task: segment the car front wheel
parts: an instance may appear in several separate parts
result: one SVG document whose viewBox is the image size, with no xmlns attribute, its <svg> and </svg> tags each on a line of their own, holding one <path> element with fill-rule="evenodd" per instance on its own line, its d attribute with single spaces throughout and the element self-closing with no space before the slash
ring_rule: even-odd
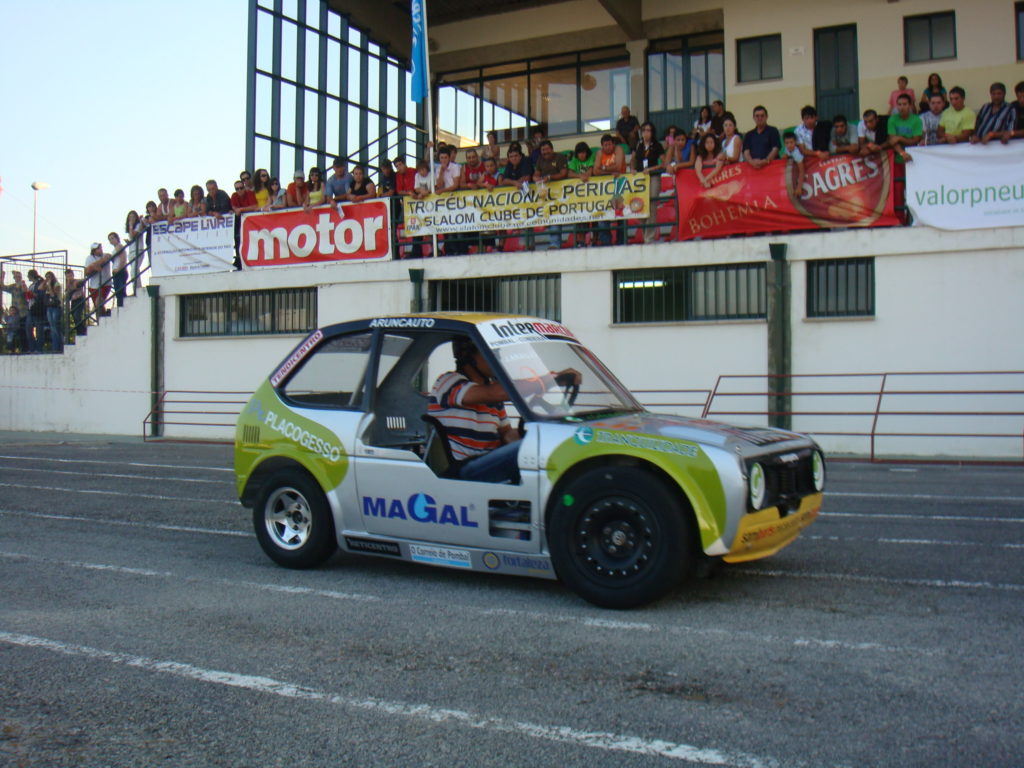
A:
<svg viewBox="0 0 1024 768">
<path fill-rule="evenodd" d="M 284 470 L 269 477 L 263 485 L 253 512 L 254 529 L 261 547 L 270 558 L 282 566 L 299 569 L 315 567 L 331 556 L 338 546 L 330 510 L 324 494 L 312 479 L 296 471 Z"/>
<path fill-rule="evenodd" d="M 695 560 L 695 541 L 688 510 L 660 479 L 641 469 L 630 467 L 613 467 L 585 472 L 560 491 L 550 517 L 548 533 L 551 556 L 559 578 L 584 599 L 599 606 L 611 608 L 633 608 L 655 601 L 673 589 L 692 571 Z"/>
</svg>

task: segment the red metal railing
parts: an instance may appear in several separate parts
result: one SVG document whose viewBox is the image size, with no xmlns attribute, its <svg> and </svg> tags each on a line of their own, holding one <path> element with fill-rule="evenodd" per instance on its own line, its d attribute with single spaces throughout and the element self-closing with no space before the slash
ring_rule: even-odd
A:
<svg viewBox="0 0 1024 768">
<path fill-rule="evenodd" d="M 800 422 L 793 425 L 796 430 L 818 436 L 865 438 L 868 442 L 870 460 L 879 462 L 878 447 L 879 439 L 945 440 L 947 445 L 962 440 L 1017 441 L 1020 445 L 1020 456 L 1012 459 L 1014 463 L 1024 462 L 1024 371 L 939 371 L 935 372 L 904 372 L 768 375 L 719 375 L 703 413 L 703 417 L 755 417 L 767 420 L 774 416 L 787 416 Z M 767 404 L 772 396 L 790 397 L 794 406 L 788 411 L 773 411 L 766 406 L 746 409 L 715 406 L 724 400 L 755 399 Z M 767 386 L 757 389 L 742 387 L 742 383 L 764 382 L 788 380 L 788 386 L 782 391 L 772 391 Z M 851 419 L 868 422 L 860 429 L 839 426 Z M 796 405 L 805 400 L 823 402 L 824 406 L 800 408 Z M 984 383 L 975 386 L 954 384 L 972 377 Z M 847 386 L 828 388 L 827 380 L 838 380 Z M 925 420 L 936 429 L 911 426 Z M 1006 381 L 1008 386 L 992 387 L 993 380 Z M 916 387 L 902 384 L 903 380 L 916 381 Z M 815 428 L 815 419 L 824 422 L 824 428 Z M 974 455 L 969 449 L 957 452 L 963 455 Z M 739 391 L 731 391 L 736 383 L 741 385 Z M 990 429 L 985 426 L 998 420 Z"/>
<path fill-rule="evenodd" d="M 986 463 L 1024 463 L 1024 371 L 958 371 L 954 372 L 911 372 L 796 374 L 787 377 L 758 374 L 719 376 L 713 389 L 637 389 L 632 391 L 647 408 L 687 413 L 690 408 L 694 416 L 766 422 L 777 416 L 790 416 L 795 430 L 819 437 L 860 438 L 866 441 L 869 460 L 877 462 L 899 461 L 890 450 L 885 457 L 879 455 L 879 440 L 952 441 L 987 439 L 1000 442 L 1015 441 L 1020 444 L 1019 457 L 1012 449 L 999 451 L 999 457 Z M 207 441 L 224 442 L 223 430 L 233 430 L 236 419 L 251 393 L 244 391 L 171 390 L 161 393 L 156 406 L 143 421 L 144 439 L 153 439 L 149 428 L 156 422 L 162 435 L 165 427 L 196 427 L 222 431 Z M 795 407 L 785 411 L 772 411 L 766 406 L 771 396 L 791 397 Z M 784 391 L 771 391 L 767 384 L 771 380 L 788 379 L 788 385 Z M 744 399 L 757 402 L 756 407 L 728 406 Z M 976 456 L 968 443 L 957 455 Z M 983 380 L 985 385 L 969 386 L 971 377 Z M 933 429 L 905 426 L 921 421 Z M 914 459 L 918 461 L 958 461 L 962 459 Z M 1006 381 L 1008 386 L 992 387 L 992 381 Z M 914 387 L 902 385 L 903 380 L 918 382 Z M 992 429 L 984 427 L 993 420 L 999 420 Z M 952 386 L 955 382 L 967 380 L 965 386 Z M 954 430 L 949 424 L 964 424 Z"/>
<path fill-rule="evenodd" d="M 229 429 L 233 430 L 239 413 L 253 392 L 246 391 L 167 390 L 160 393 L 157 402 L 143 420 L 143 439 L 147 441 L 161 437 L 166 426 L 180 426 Z M 201 439 L 206 442 L 228 442 L 222 438 Z"/>
</svg>

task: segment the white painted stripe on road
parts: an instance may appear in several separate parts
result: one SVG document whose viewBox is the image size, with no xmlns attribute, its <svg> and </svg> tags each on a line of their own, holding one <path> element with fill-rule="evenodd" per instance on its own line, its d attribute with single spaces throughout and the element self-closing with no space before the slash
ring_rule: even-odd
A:
<svg viewBox="0 0 1024 768">
<path fill-rule="evenodd" d="M 250 538 L 254 535 L 250 532 L 222 529 L 212 529 L 206 528 L 134 521 L 126 521 L 84 516 L 63 515 L 48 513 L 37 513 L 19 510 L 0 509 L 0 515 L 7 515 L 75 522 L 86 522 L 92 524 L 112 525 L 145 528 L 178 532 L 195 533 Z"/>
<path fill-rule="evenodd" d="M 847 498 L 874 498 L 946 501 L 956 503 L 969 501 L 974 502 L 1009 502 L 1024 503 L 1024 496 L 957 496 L 937 494 L 904 494 L 869 492 L 851 492 L 825 491 L 826 497 Z"/>
<path fill-rule="evenodd" d="M 777 578 L 811 579 L 863 583 L 870 583 L 903 586 L 919 586 L 944 589 L 967 589 L 1017 592 L 1024 592 L 1024 584 L 1002 583 L 983 581 L 969 581 L 961 580 L 897 578 L 838 573 L 817 573 L 800 571 L 763 570 L 742 568 L 730 569 L 729 573 Z"/>
<path fill-rule="evenodd" d="M 38 472 L 48 474 L 55 474 L 72 475 L 78 477 L 86 476 L 90 478 L 102 477 L 109 478 L 129 479 L 153 481 L 167 481 L 193 483 L 201 483 L 233 486 L 233 482 L 229 480 L 160 476 L 111 473 L 106 473 L 90 471 L 86 474 L 82 471 L 64 470 L 22 467 L 6 467 L 0 466 L 0 470 L 7 469 L 17 472 Z"/>
<path fill-rule="evenodd" d="M 919 655 L 934 655 L 938 652 L 934 649 L 906 646 L 883 646 L 872 643 L 858 643 L 828 639 L 801 638 L 793 639 L 759 632 L 674 625 L 665 626 L 647 622 L 631 622 L 566 614 L 503 608 L 482 608 L 475 606 L 461 606 L 466 610 L 485 616 L 500 616 L 539 623 L 573 623 L 588 627 L 621 631 L 663 632 L 676 635 L 694 635 L 731 638 L 746 637 L 756 642 L 771 642 L 786 645 L 813 645 L 823 648 L 851 651 L 875 651 Z M 202 584 L 216 583 L 231 587 L 244 587 L 264 591 L 324 597 L 333 599 L 375 602 L 384 598 L 371 595 L 257 582 L 187 576 L 183 576 L 181 580 Z M 51 563 L 63 566 L 129 572 L 137 575 L 175 577 L 172 573 L 156 572 L 146 573 L 139 569 L 129 569 L 119 566 L 74 562 L 21 553 L 0 551 L 0 557 Z M 389 602 L 404 602 L 400 598 L 388 597 Z"/>
<path fill-rule="evenodd" d="M 522 736 L 548 741 L 609 751 L 683 760 L 701 764 L 745 768 L 766 768 L 779 764 L 775 760 L 739 753 L 656 739 L 579 729 L 566 726 L 531 723 L 423 704 L 413 704 L 370 697 L 361 698 L 332 693 L 267 677 L 210 669 L 171 660 L 160 660 L 142 656 L 78 645 L 30 635 L 0 631 L 0 642 L 15 646 L 41 649 L 72 657 L 85 658 L 208 683 L 278 696 L 332 705 L 378 714 L 441 724 L 454 724 L 478 730 Z"/>
<path fill-rule="evenodd" d="M 184 576 L 179 576 L 172 572 L 147 570 L 116 565 L 64 560 L 10 551 L 0 551 L 0 557 L 11 559 L 47 563 L 63 567 L 80 568 L 90 570 L 118 572 L 139 576 L 169 578 L 179 578 L 185 582 L 209 584 L 220 584 L 232 587 L 243 587 L 263 591 L 279 593 L 307 595 L 333 599 L 366 602 L 378 602 L 383 599 L 374 595 L 341 592 L 296 586 L 224 579 Z"/>
<path fill-rule="evenodd" d="M 206 503 L 228 504 L 236 507 L 239 503 L 237 499 L 233 500 L 186 497 L 169 496 L 131 492 L 112 491 L 96 489 L 68 488 L 24 484 L 6 483 L 0 482 L 0 487 L 5 487 L 36 490 L 58 491 L 76 494 L 80 493 L 91 494 L 108 495 L 171 501 L 192 501 Z"/>
<path fill-rule="evenodd" d="M 1004 543 L 992 543 L 903 538 L 826 536 L 803 533 L 800 539 L 839 542 L 862 542 L 882 544 L 967 547 L 979 547 L 989 549 L 1024 549 L 1024 544 Z"/>
<path fill-rule="evenodd" d="M 931 521 L 957 521 L 1011 523 L 1024 523 L 1024 518 L 957 515 L 934 515 L 907 513 L 866 513 L 834 512 L 821 512 L 821 517 L 835 518 L 892 519 L 922 520 Z"/>
<path fill-rule="evenodd" d="M 148 468 L 165 468 L 201 470 L 215 472 L 234 472 L 233 468 L 173 464 L 130 462 L 117 462 L 125 466 L 132 466 Z M 9 455 L 0 455 L 0 459 L 14 460 L 32 462 L 49 461 L 47 462 L 64 463 L 101 464 L 109 467 L 112 461 L 106 460 L 69 459 L 63 458 L 15 456 Z"/>
</svg>

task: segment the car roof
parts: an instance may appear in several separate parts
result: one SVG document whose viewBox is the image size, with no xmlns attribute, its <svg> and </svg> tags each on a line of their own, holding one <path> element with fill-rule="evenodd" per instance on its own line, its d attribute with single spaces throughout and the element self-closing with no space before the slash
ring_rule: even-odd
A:
<svg viewBox="0 0 1024 768">
<path fill-rule="evenodd" d="M 524 315 L 477 312 L 429 312 L 392 314 L 371 317 L 324 326 L 321 330 L 325 337 L 365 329 L 382 328 L 405 329 L 429 329 L 455 331 L 467 331 L 471 328 L 485 323 L 503 320 L 549 322 L 539 318 Z"/>
</svg>

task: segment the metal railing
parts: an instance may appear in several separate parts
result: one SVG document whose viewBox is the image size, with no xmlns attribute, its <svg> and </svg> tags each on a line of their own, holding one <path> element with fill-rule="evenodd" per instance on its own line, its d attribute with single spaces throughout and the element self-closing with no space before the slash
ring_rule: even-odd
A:
<svg viewBox="0 0 1024 768">
<path fill-rule="evenodd" d="M 162 437 L 166 426 L 180 426 L 219 429 L 234 429 L 236 419 L 252 393 L 248 391 L 200 390 L 165 390 L 160 393 L 154 406 L 143 420 L 143 441 Z M 226 442 L 223 438 L 212 437 L 205 442 Z"/>
<path fill-rule="evenodd" d="M 705 417 L 739 417 L 769 422 L 782 418 L 792 419 L 794 430 L 822 437 L 859 439 L 866 441 L 870 461 L 893 461 L 899 446 L 931 444 L 939 444 L 950 457 L 938 461 L 962 461 L 952 456 L 977 456 L 971 441 L 987 440 L 992 445 L 1019 444 L 1019 454 L 1011 447 L 997 451 L 1007 457 L 1003 462 L 1024 463 L 1024 371 L 941 371 L 933 372 L 900 372 L 770 375 L 719 375 L 701 416 Z M 766 403 L 789 397 L 793 407 L 787 410 L 770 410 Z M 781 380 L 789 383 L 782 391 L 773 390 L 767 383 Z M 879 456 L 882 441 L 897 449 L 885 451 L 889 458 Z M 1005 387 L 992 387 L 992 381 L 1007 382 Z"/>
</svg>

